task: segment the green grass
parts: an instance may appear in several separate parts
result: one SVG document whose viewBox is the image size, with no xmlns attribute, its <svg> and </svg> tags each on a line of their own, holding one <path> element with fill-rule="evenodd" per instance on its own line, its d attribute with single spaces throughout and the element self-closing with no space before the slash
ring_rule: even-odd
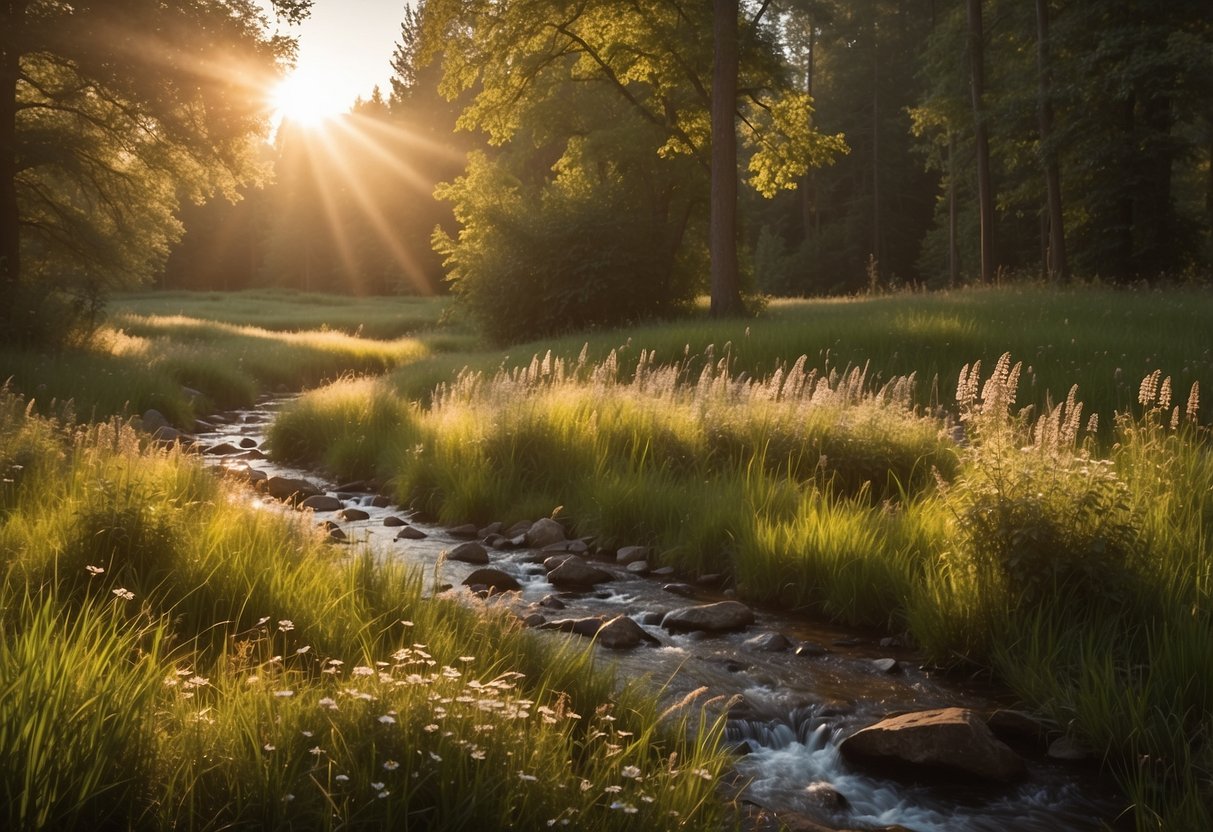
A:
<svg viewBox="0 0 1213 832">
<path fill-rule="evenodd" d="M 182 454 L 141 449 L 133 430 L 113 422 L 70 431 L 26 411 L 20 399 L 0 395 L 0 561 L 0 691 L 0 817 L 5 828 L 285 829 L 499 828 L 506 817 L 519 829 L 545 828 L 551 820 L 586 829 L 725 828 L 730 816 L 713 791 L 728 757 L 716 750 L 719 730 L 687 731 L 687 721 L 702 718 L 695 703 L 662 719 L 653 701 L 593 668 L 585 647 L 540 641 L 492 608 L 473 609 L 451 600 L 425 598 L 420 577 L 365 553 L 329 546 L 304 520 L 260 509 L 250 492 L 229 491 L 196 461 Z"/>
<path fill-rule="evenodd" d="M 455 353 L 419 360 L 382 380 L 341 383 L 305 397 L 282 416 L 271 435 L 275 454 L 329 466 L 345 476 L 373 474 L 395 482 L 399 496 L 447 521 L 511 521 L 561 511 L 577 530 L 607 545 L 653 544 L 658 560 L 691 575 L 724 571 L 744 598 L 910 635 L 936 663 L 987 670 L 1101 756 L 1134 801 L 1138 828 L 1204 828 L 1212 824 L 1213 596 L 1213 463 L 1206 429 L 1185 412 L 1193 383 L 1213 385 L 1212 303 L 1209 294 L 1024 289 L 773 304 L 768 317 L 746 322 L 690 321 L 529 345 L 502 353 Z M 963 369 L 979 358 L 985 365 L 956 400 Z M 995 360 L 1008 350 L 1022 364 L 1015 374 Z"/>
</svg>

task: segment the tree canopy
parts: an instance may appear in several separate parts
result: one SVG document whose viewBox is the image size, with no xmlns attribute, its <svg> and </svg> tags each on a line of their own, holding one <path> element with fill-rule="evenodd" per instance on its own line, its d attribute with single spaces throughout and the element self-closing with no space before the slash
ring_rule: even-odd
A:
<svg viewBox="0 0 1213 832">
<path fill-rule="evenodd" d="M 147 279 L 162 265 L 181 229 L 174 214 L 183 200 L 197 201 L 216 193 L 235 198 L 238 187 L 262 175 L 255 142 L 267 129 L 266 91 L 293 56 L 294 41 L 270 31 L 270 23 L 254 0 L 197 0 L 187 3 L 164 3 L 153 0 L 104 0 L 63 3 L 52 0 L 8 0 L 0 4 L 0 310 L 0 340 L 23 341 L 61 329 L 66 322 L 55 313 L 88 312 L 103 289 Z M 312 0 L 272 0 L 272 10 L 284 23 L 297 23 L 308 13 Z"/>
</svg>

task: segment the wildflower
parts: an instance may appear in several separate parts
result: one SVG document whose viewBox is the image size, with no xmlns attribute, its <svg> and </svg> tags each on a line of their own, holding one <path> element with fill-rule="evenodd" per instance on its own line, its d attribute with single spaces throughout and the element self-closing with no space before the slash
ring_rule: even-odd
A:
<svg viewBox="0 0 1213 832">
<path fill-rule="evenodd" d="M 538 778 L 535 776 L 527 774 L 523 771 L 519 771 L 518 775 L 521 780 L 528 782 L 535 782 Z"/>
<path fill-rule="evenodd" d="M 638 812 L 638 809 L 633 805 L 629 803 L 623 803 L 617 801 L 609 805 L 612 810 L 621 810 L 626 814 L 634 814 Z"/>
<path fill-rule="evenodd" d="M 378 792 L 378 798 L 383 799 L 389 796 L 391 792 L 388 790 L 383 790 Z"/>
<path fill-rule="evenodd" d="M 383 716 L 378 717 L 378 721 L 382 724 L 396 724 L 396 719 L 392 716 L 388 714 L 381 715 Z"/>
<path fill-rule="evenodd" d="M 277 749 L 273 744 L 267 743 L 263 745 L 263 750 L 268 753 L 268 752 L 272 752 Z"/>
<path fill-rule="evenodd" d="M 470 755 L 473 759 L 478 760 L 484 760 L 486 756 L 486 753 L 483 749 L 477 748 L 472 750 Z"/>
<path fill-rule="evenodd" d="M 186 687 L 200 687 L 209 685 L 209 680 L 198 675 L 194 675 L 184 683 Z"/>
<path fill-rule="evenodd" d="M 295 795 L 291 793 L 286 793 L 283 797 L 284 802 L 289 802 L 295 800 Z"/>
<path fill-rule="evenodd" d="M 383 789 L 386 783 L 380 782 L 373 782 L 369 784 L 372 790 L 378 791 Z"/>
<path fill-rule="evenodd" d="M 112 594 L 123 600 L 128 601 L 133 600 L 135 596 L 134 593 L 125 589 L 120 587 L 112 590 Z"/>
<path fill-rule="evenodd" d="M 278 620 L 278 626 L 279 630 L 284 631 L 292 631 L 295 627 L 294 622 L 288 619 Z"/>
<path fill-rule="evenodd" d="M 350 780 L 349 776 L 344 774 L 339 774 L 334 777 L 335 781 L 343 783 Z"/>
<path fill-rule="evenodd" d="M 705 768 L 701 768 L 690 771 L 691 773 L 700 777 L 706 780 L 713 780 L 713 775 Z"/>
<path fill-rule="evenodd" d="M 280 698 L 288 698 L 293 696 L 295 692 L 292 690 L 278 690 L 274 692 L 274 696 Z"/>
<path fill-rule="evenodd" d="M 443 758 L 437 753 L 430 751 L 429 755 L 432 760 L 436 762 L 442 762 Z"/>
<path fill-rule="evenodd" d="M 413 622 L 409 620 L 401 620 L 400 622 L 403 626 L 407 627 L 411 627 L 414 626 L 414 622 Z"/>
<path fill-rule="evenodd" d="M 457 659 L 462 662 L 471 662 L 475 660 L 475 656 L 461 656 Z"/>
<path fill-rule="evenodd" d="M 255 626 L 260 627 L 266 623 L 270 620 L 270 616 L 262 616 L 258 621 Z"/>
<path fill-rule="evenodd" d="M 334 699 L 330 697 L 323 697 L 318 701 L 318 705 L 335 711 L 338 707 Z"/>
<path fill-rule="evenodd" d="M 308 750 L 313 756 L 319 756 L 324 754 L 324 750 L 318 745 Z"/>
<path fill-rule="evenodd" d="M 103 573 L 105 570 L 104 568 L 92 565 L 88 565 L 84 568 L 90 573 L 90 576 L 95 576 Z"/>
<path fill-rule="evenodd" d="M 424 726 L 423 730 L 428 733 L 432 733 L 439 730 L 440 726 L 432 723 Z"/>
<path fill-rule="evenodd" d="M 302 730 L 301 732 L 302 736 L 307 737 L 305 738 L 310 738 L 314 735 L 312 731 L 308 730 Z"/>
<path fill-rule="evenodd" d="M 259 684 L 261 680 L 259 675 L 254 674 L 246 677 L 246 684 L 250 685 L 254 685 Z"/>
<path fill-rule="evenodd" d="M 636 766 L 630 765 L 622 768 L 621 775 L 626 778 L 637 779 L 641 779 L 641 769 Z"/>
<path fill-rule="evenodd" d="M 389 771 L 393 771 L 399 768 L 399 763 L 394 760 L 386 760 L 382 765 L 383 769 Z"/>
<path fill-rule="evenodd" d="M 375 672 L 372 668 L 365 666 L 358 666 L 352 669 L 352 674 L 355 676 L 369 676 L 374 674 Z"/>
<path fill-rule="evenodd" d="M 306 645 L 298 648 L 297 647 L 296 654 L 299 655 L 305 654 L 311 650 L 311 645 Z"/>
</svg>

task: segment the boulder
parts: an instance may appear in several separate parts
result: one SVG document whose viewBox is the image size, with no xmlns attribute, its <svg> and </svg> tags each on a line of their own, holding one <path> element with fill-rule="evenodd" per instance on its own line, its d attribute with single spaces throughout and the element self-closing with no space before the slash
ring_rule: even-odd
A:
<svg viewBox="0 0 1213 832">
<path fill-rule="evenodd" d="M 474 571 L 465 578 L 462 583 L 467 586 L 485 586 L 496 592 L 515 591 L 522 589 L 519 583 L 514 577 L 503 571 L 493 568 L 482 568 Z"/>
<path fill-rule="evenodd" d="M 842 742 L 839 750 L 850 762 L 882 764 L 892 768 L 912 769 L 917 775 L 925 767 L 967 777 L 998 782 L 1010 782 L 1025 772 L 1024 761 L 1011 749 L 999 740 L 976 713 L 968 709 L 952 707 L 911 713 L 890 718 L 856 732 Z"/>
<path fill-rule="evenodd" d="M 189 445 L 194 441 L 193 437 L 175 428 L 168 426 L 161 426 L 151 432 L 152 439 L 159 443 L 166 445 L 171 445 L 179 443 L 183 445 Z"/>
<path fill-rule="evenodd" d="M 266 481 L 266 489 L 271 497 L 285 501 L 302 500 L 308 497 L 319 495 L 324 493 L 308 480 L 278 476 L 271 476 Z"/>
<path fill-rule="evenodd" d="M 694 597 L 697 593 L 696 589 L 692 585 L 685 583 L 668 583 L 663 585 L 662 589 L 666 592 L 684 597 Z"/>
<path fill-rule="evenodd" d="M 356 508 L 346 508 L 339 512 L 339 516 L 346 521 L 357 521 L 369 519 L 369 514 L 364 510 Z"/>
<path fill-rule="evenodd" d="M 458 545 L 447 553 L 447 559 L 450 560 L 479 565 L 488 564 L 489 560 L 487 551 L 481 544 L 469 541 Z"/>
<path fill-rule="evenodd" d="M 596 640 L 599 645 L 612 649 L 627 649 L 632 648 L 644 642 L 657 643 L 655 639 L 641 628 L 634 620 L 627 616 L 621 615 L 603 624 L 596 634 Z"/>
<path fill-rule="evenodd" d="M 258 443 L 250 437 L 244 437 L 238 443 L 239 447 L 246 450 L 256 448 Z"/>
<path fill-rule="evenodd" d="M 796 648 L 794 652 L 796 656 L 814 658 L 821 657 L 827 655 L 830 651 L 823 646 L 813 642 L 804 642 Z"/>
<path fill-rule="evenodd" d="M 627 564 L 626 569 L 629 573 L 643 576 L 649 572 L 650 567 L 648 562 L 644 560 L 637 561 L 633 561 Z"/>
<path fill-rule="evenodd" d="M 655 577 L 669 577 L 674 575 L 676 571 L 672 566 L 664 566 L 652 570 L 651 574 Z"/>
<path fill-rule="evenodd" d="M 526 545 L 535 548 L 541 548 L 556 543 L 564 541 L 566 537 L 563 526 L 558 522 L 550 518 L 542 518 L 533 523 L 525 533 Z"/>
<path fill-rule="evenodd" d="M 395 539 L 400 540 L 418 540 L 427 538 L 427 534 L 411 526 L 406 525 L 398 532 Z"/>
<path fill-rule="evenodd" d="M 321 512 L 337 511 L 343 507 L 343 503 L 335 497 L 321 494 L 312 496 L 307 498 L 300 503 L 300 508 L 310 509 L 314 511 Z"/>
<path fill-rule="evenodd" d="M 224 456 L 233 455 L 241 453 L 241 449 L 227 442 L 223 442 L 203 449 L 203 454 L 214 456 Z"/>
<path fill-rule="evenodd" d="M 383 526 L 388 527 L 401 527 L 406 525 L 405 521 L 402 519 L 393 515 L 391 515 L 384 518 L 382 522 Z"/>
<path fill-rule="evenodd" d="M 832 811 L 844 809 L 849 805 L 849 801 L 832 785 L 823 781 L 817 781 L 806 786 L 804 792 L 807 799 L 813 804 Z"/>
<path fill-rule="evenodd" d="M 1092 759 L 1096 756 L 1093 751 L 1068 735 L 1064 735 L 1051 742 L 1047 749 L 1047 756 L 1053 759 L 1073 762 Z"/>
<path fill-rule="evenodd" d="M 742 645 L 746 650 L 758 652 L 783 652 L 791 647 L 791 643 L 783 634 L 776 632 L 768 632 L 746 640 Z"/>
<path fill-rule="evenodd" d="M 543 558 L 542 563 L 545 570 L 549 572 L 557 568 L 567 562 L 574 559 L 581 562 L 585 562 L 580 558 L 572 554 L 562 553 L 564 554 L 549 555 Z M 532 559 L 528 558 L 526 562 L 531 563 L 536 562 Z"/>
<path fill-rule="evenodd" d="M 566 560 L 547 573 L 548 581 L 557 586 L 579 588 L 588 588 L 600 583 L 612 580 L 612 576 L 603 570 L 588 564 L 578 556 L 567 556 Z"/>
<path fill-rule="evenodd" d="M 495 521 L 478 530 L 477 537 L 484 538 L 494 535 L 499 535 L 504 525 L 499 521 Z"/>
<path fill-rule="evenodd" d="M 548 622 L 544 625 L 544 629 L 553 629 L 589 637 L 595 636 L 605 623 L 603 618 L 597 616 L 577 619 L 559 619 Z"/>
<path fill-rule="evenodd" d="M 525 521 L 518 521 L 507 529 L 501 532 L 506 537 L 512 538 L 522 536 L 531 528 L 533 522 Z"/>
<path fill-rule="evenodd" d="M 389 508 L 392 504 L 391 499 L 383 495 L 376 495 L 371 498 L 370 503 L 371 506 L 377 508 Z"/>
<path fill-rule="evenodd" d="M 616 554 L 616 562 L 622 565 L 627 565 L 639 561 L 644 561 L 648 560 L 649 549 L 645 546 L 626 546 L 619 549 Z"/>
<path fill-rule="evenodd" d="M 170 427 L 170 423 L 162 413 L 154 409 L 149 409 L 143 413 L 141 419 L 142 429 L 149 433 L 154 433 L 157 429 L 165 427 Z"/>
<path fill-rule="evenodd" d="M 552 595 L 546 595 L 536 603 L 540 606 L 548 609 L 557 610 L 562 610 L 566 608 L 566 604 L 558 598 Z"/>
<path fill-rule="evenodd" d="M 902 666 L 896 659 L 888 658 L 871 660 L 871 665 L 877 672 L 889 675 L 897 674 L 902 672 Z"/>
<path fill-rule="evenodd" d="M 747 606 L 736 601 L 723 601 L 715 603 L 674 609 L 667 613 L 661 623 L 662 627 L 671 632 L 704 631 L 711 632 L 728 632 L 742 630 L 754 622 L 754 614 Z"/>
<path fill-rule="evenodd" d="M 472 524 L 465 524 L 448 529 L 448 533 L 453 537 L 467 539 L 472 539 L 478 537 L 478 527 Z"/>
</svg>

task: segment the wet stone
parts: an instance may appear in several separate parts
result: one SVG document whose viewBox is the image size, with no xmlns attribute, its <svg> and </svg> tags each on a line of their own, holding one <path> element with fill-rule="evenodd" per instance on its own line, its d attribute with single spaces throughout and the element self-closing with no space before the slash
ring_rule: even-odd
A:
<svg viewBox="0 0 1213 832">
<path fill-rule="evenodd" d="M 804 642 L 794 650 L 796 656 L 813 658 L 825 656 L 829 653 L 829 650 L 823 646 L 812 642 Z"/>
<path fill-rule="evenodd" d="M 730 632 L 744 629 L 754 621 L 754 614 L 747 606 L 735 601 L 722 601 L 716 603 L 676 609 L 666 614 L 660 626 L 672 632 L 705 631 L 715 633 Z"/>
<path fill-rule="evenodd" d="M 204 455 L 219 456 L 225 456 L 239 454 L 241 449 L 227 442 L 217 444 L 208 447 L 203 450 Z"/>
<path fill-rule="evenodd" d="M 458 545 L 449 551 L 447 555 L 448 560 L 456 561 L 474 564 L 489 564 L 489 557 L 484 547 L 478 543 L 469 541 Z"/>
<path fill-rule="evenodd" d="M 359 521 L 369 519 L 369 513 L 364 510 L 356 508 L 346 508 L 339 512 L 339 516 L 346 521 Z"/>
<path fill-rule="evenodd" d="M 528 628 L 541 628 L 547 623 L 545 617 L 539 613 L 535 612 L 527 615 L 521 619 L 524 626 Z"/>
<path fill-rule="evenodd" d="M 481 538 L 485 538 L 499 535 L 503 527 L 503 523 L 496 521 L 478 530 L 477 536 Z"/>
<path fill-rule="evenodd" d="M 665 566 L 652 570 L 651 574 L 655 577 L 669 577 L 675 575 L 675 570 L 673 567 Z"/>
<path fill-rule="evenodd" d="M 392 504 L 391 500 L 387 497 L 382 495 L 376 495 L 371 498 L 370 503 L 371 506 L 377 508 L 389 508 Z"/>
<path fill-rule="evenodd" d="M 547 595 L 537 602 L 538 605 L 545 608 L 555 610 L 561 610 L 565 609 L 567 605 L 560 599 L 552 595 Z"/>
<path fill-rule="evenodd" d="M 239 442 L 239 447 L 245 449 L 249 449 L 256 448 L 258 444 L 256 441 L 248 437 L 244 437 Z"/>
<path fill-rule="evenodd" d="M 872 667 L 878 672 L 890 675 L 901 673 L 903 669 L 901 663 L 894 659 L 890 658 L 874 659 L 871 662 Z"/>
<path fill-rule="evenodd" d="M 483 586 L 499 592 L 520 590 L 521 586 L 515 578 L 502 570 L 493 568 L 476 569 L 463 580 L 463 584 L 470 587 Z"/>
<path fill-rule="evenodd" d="M 453 537 L 471 539 L 477 537 L 479 529 L 474 524 L 465 524 L 448 529 L 448 533 Z"/>
<path fill-rule="evenodd" d="M 626 570 L 630 573 L 640 575 L 644 575 L 648 573 L 650 568 L 648 562 L 643 560 L 627 563 Z"/>
<path fill-rule="evenodd" d="M 644 546 L 626 546 L 619 549 L 616 554 L 616 562 L 623 565 L 628 565 L 635 562 L 648 560 L 648 547 Z"/>
<path fill-rule="evenodd" d="M 696 588 L 687 583 L 668 583 L 663 585 L 662 589 L 666 592 L 684 597 L 694 597 L 696 594 Z"/>
<path fill-rule="evenodd" d="M 383 519 L 383 526 L 388 527 L 401 527 L 406 525 L 404 520 L 395 516 L 388 516 Z"/>
<path fill-rule="evenodd" d="M 791 647 L 791 643 L 783 634 L 776 632 L 762 634 L 746 640 L 743 645 L 748 650 L 762 652 L 783 652 Z"/>
<path fill-rule="evenodd" d="M 417 540 L 424 539 L 428 536 L 423 532 L 411 526 L 406 525 L 400 530 L 396 536 L 396 540 Z"/>
<path fill-rule="evenodd" d="M 533 523 L 525 533 L 526 544 L 534 548 L 542 548 L 551 544 L 564 541 L 566 537 L 563 526 L 557 521 L 550 518 L 542 518 Z"/>
<path fill-rule="evenodd" d="M 300 504 L 300 508 L 309 509 L 319 512 L 327 512 L 339 510 L 343 505 L 339 499 L 326 495 L 316 495 L 303 500 Z"/>
</svg>

